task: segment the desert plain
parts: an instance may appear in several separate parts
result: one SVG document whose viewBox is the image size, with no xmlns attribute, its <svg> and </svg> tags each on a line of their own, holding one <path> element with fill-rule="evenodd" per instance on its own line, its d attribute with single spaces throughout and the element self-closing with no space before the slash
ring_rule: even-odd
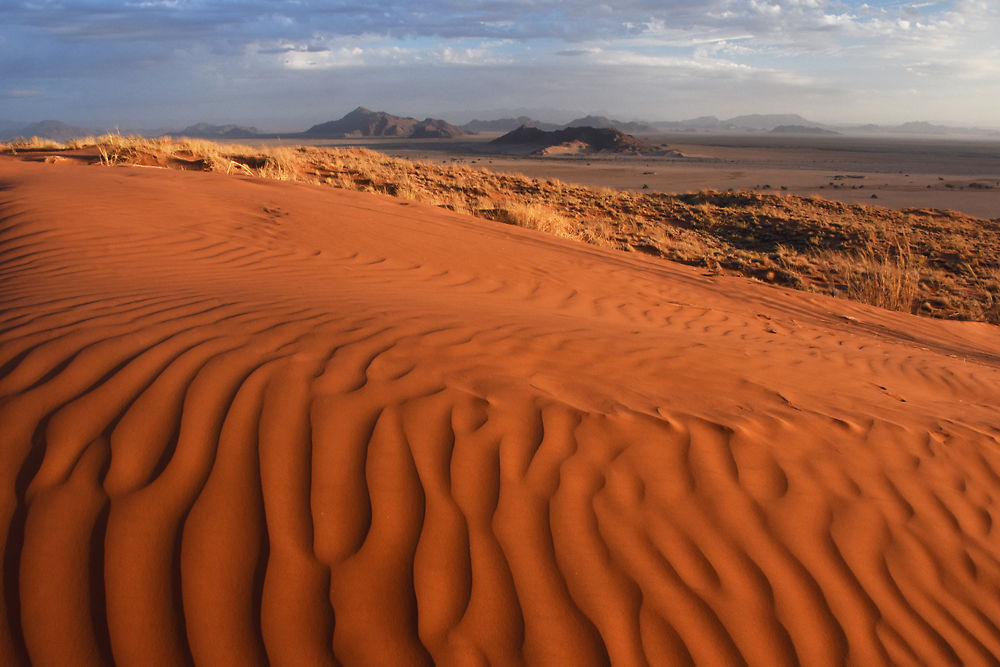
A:
<svg viewBox="0 0 1000 667">
<path fill-rule="evenodd" d="M 667 147 L 683 156 L 578 155 L 541 157 L 501 153 L 489 143 L 501 135 L 492 133 L 450 139 L 412 140 L 385 138 L 361 138 L 313 141 L 318 146 L 365 146 L 388 154 L 410 159 L 477 164 L 495 170 L 597 187 L 669 193 L 695 192 L 708 189 L 775 192 L 896 208 L 926 208 L 949 209 L 988 219 L 1000 218 L 1000 140 L 988 137 L 880 136 L 849 135 L 833 136 L 757 133 L 726 134 L 688 132 L 639 136 L 645 141 Z"/>
<path fill-rule="evenodd" d="M 260 177 L 245 165 L 226 174 L 96 162 L 67 155 L 62 160 L 0 156 L 0 543 L 3 549 L 0 662 L 13 665 L 409 665 L 645 665 L 990 665 L 1000 661 L 1000 336 L 992 323 L 924 317 L 579 242 L 398 197 Z M 904 167 L 864 170 L 850 153 L 815 149 L 791 168 L 767 148 L 755 147 L 758 170 L 726 163 L 742 146 L 690 144 L 679 149 L 707 162 L 645 165 L 581 159 L 535 162 L 542 178 L 669 191 L 771 186 L 830 198 L 878 195 L 879 204 L 953 209 L 995 219 L 997 189 L 948 189 L 946 184 L 997 177 L 996 154 L 976 157 L 993 166 L 969 168 L 915 155 Z M 527 172 L 524 159 L 428 151 L 423 159 L 477 161 Z M 847 174 L 864 175 L 865 190 L 818 188 Z"/>
</svg>

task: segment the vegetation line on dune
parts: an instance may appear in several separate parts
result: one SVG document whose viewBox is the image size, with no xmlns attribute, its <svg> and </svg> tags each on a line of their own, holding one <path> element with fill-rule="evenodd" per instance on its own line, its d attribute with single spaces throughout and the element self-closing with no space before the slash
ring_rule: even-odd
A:
<svg viewBox="0 0 1000 667">
<path fill-rule="evenodd" d="M 113 134 L 59 143 L 37 138 L 0 145 L 5 152 L 74 150 L 96 147 L 100 164 L 158 166 L 309 183 L 384 194 L 620 250 L 638 252 L 705 268 L 714 273 L 732 273 L 803 290 L 840 296 L 891 309 L 944 318 L 1000 323 L 1000 221 L 975 218 L 951 211 L 924 209 L 898 210 L 780 194 L 705 191 L 687 194 L 640 193 L 588 187 L 475 168 L 464 164 L 416 162 L 361 148 L 261 147 L 222 145 L 207 140 L 129 137 Z"/>
</svg>

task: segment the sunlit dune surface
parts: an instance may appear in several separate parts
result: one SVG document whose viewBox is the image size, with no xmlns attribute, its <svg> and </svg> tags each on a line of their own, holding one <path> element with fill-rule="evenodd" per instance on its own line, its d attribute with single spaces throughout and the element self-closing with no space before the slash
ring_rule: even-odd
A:
<svg viewBox="0 0 1000 667">
<path fill-rule="evenodd" d="M 33 665 L 614 664 L 783 665 L 996 664 L 1000 657 L 1000 337 L 995 326 L 920 318 L 604 249 L 385 196 L 201 172 L 2 161 L 0 165 L 0 455 L 3 569 L 0 663 Z"/>
</svg>

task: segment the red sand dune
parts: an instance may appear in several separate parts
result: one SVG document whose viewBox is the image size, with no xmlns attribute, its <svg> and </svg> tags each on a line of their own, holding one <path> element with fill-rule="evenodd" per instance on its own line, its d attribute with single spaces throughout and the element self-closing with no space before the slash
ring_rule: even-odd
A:
<svg viewBox="0 0 1000 667">
<path fill-rule="evenodd" d="M 995 664 L 1000 656 L 1000 338 L 995 327 L 922 319 L 624 255 L 375 195 L 193 172 L 18 163 L 0 160 L 0 451 L 3 575 L 0 663 L 38 665 L 473 664 L 764 665 Z"/>
</svg>

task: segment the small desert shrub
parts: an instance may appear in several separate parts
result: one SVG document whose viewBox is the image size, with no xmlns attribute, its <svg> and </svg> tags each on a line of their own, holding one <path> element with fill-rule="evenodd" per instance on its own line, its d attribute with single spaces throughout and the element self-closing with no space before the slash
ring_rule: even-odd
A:
<svg viewBox="0 0 1000 667">
<path fill-rule="evenodd" d="M 277 180 L 296 180 L 297 174 L 297 165 L 300 161 L 296 150 L 288 147 L 279 147 L 270 149 L 263 165 L 257 169 L 259 177 Z"/>
<path fill-rule="evenodd" d="M 66 148 L 72 150 L 82 149 L 83 148 L 96 145 L 97 139 L 92 136 L 77 138 L 68 140 L 65 144 Z"/>
<path fill-rule="evenodd" d="M 225 173 L 228 174 L 241 174 L 253 177 L 255 174 L 252 168 L 245 164 L 229 158 Z"/>
<path fill-rule="evenodd" d="M 112 166 L 128 162 L 135 157 L 136 153 L 135 147 L 138 142 L 137 138 L 131 137 L 122 137 L 119 133 L 111 134 L 109 133 L 98 138 L 96 143 L 100 156 L 101 163 L 107 166 Z"/>
<path fill-rule="evenodd" d="M 135 136 L 123 136 L 118 132 L 107 134 L 97 138 L 94 142 L 98 149 L 102 164 L 109 166 L 120 164 L 127 164 L 140 163 L 145 159 L 155 159 L 160 156 L 172 156 L 181 146 L 168 138 L 156 138 L 152 139 Z"/>
<path fill-rule="evenodd" d="M 838 274 L 846 287 L 847 297 L 875 306 L 897 311 L 914 312 L 920 285 L 920 274 L 925 260 L 914 253 L 907 236 L 901 234 L 882 240 L 868 236 L 857 250 L 850 252 L 824 251 L 821 262 Z"/>
<path fill-rule="evenodd" d="M 41 137 L 34 136 L 30 138 L 19 137 L 13 140 L 8 145 L 11 149 L 32 150 L 62 150 L 67 147 L 65 144 Z"/>
<path fill-rule="evenodd" d="M 545 205 L 515 200 L 507 200 L 498 210 L 500 220 L 507 223 L 568 238 L 574 236 L 574 224 L 558 213 Z"/>
<path fill-rule="evenodd" d="M 183 138 L 177 141 L 165 140 L 159 140 L 165 153 L 194 160 L 200 160 L 207 171 L 233 173 L 234 169 L 247 173 L 239 167 L 246 166 L 232 157 L 241 148 L 245 148 L 245 153 L 253 150 L 245 147 L 229 146 L 223 147 L 207 140 Z"/>
<path fill-rule="evenodd" d="M 423 198 L 420 190 L 407 175 L 403 175 L 393 180 L 388 180 L 382 188 L 385 193 L 396 197 L 402 199 L 413 201 L 419 201 Z"/>
<path fill-rule="evenodd" d="M 604 247 L 612 247 L 615 245 L 613 239 L 614 233 L 612 224 L 607 219 L 600 219 L 583 222 L 578 226 L 579 232 L 573 236 L 587 243 Z"/>
<path fill-rule="evenodd" d="M 326 182 L 336 188 L 351 190 L 357 190 L 358 188 L 354 179 L 349 174 L 342 172 L 337 172 L 332 176 L 327 178 Z"/>
<path fill-rule="evenodd" d="M 438 207 L 445 208 L 455 212 L 468 215 L 472 213 L 469 203 L 463 194 L 457 191 L 448 191 L 436 195 L 431 202 Z"/>
</svg>

